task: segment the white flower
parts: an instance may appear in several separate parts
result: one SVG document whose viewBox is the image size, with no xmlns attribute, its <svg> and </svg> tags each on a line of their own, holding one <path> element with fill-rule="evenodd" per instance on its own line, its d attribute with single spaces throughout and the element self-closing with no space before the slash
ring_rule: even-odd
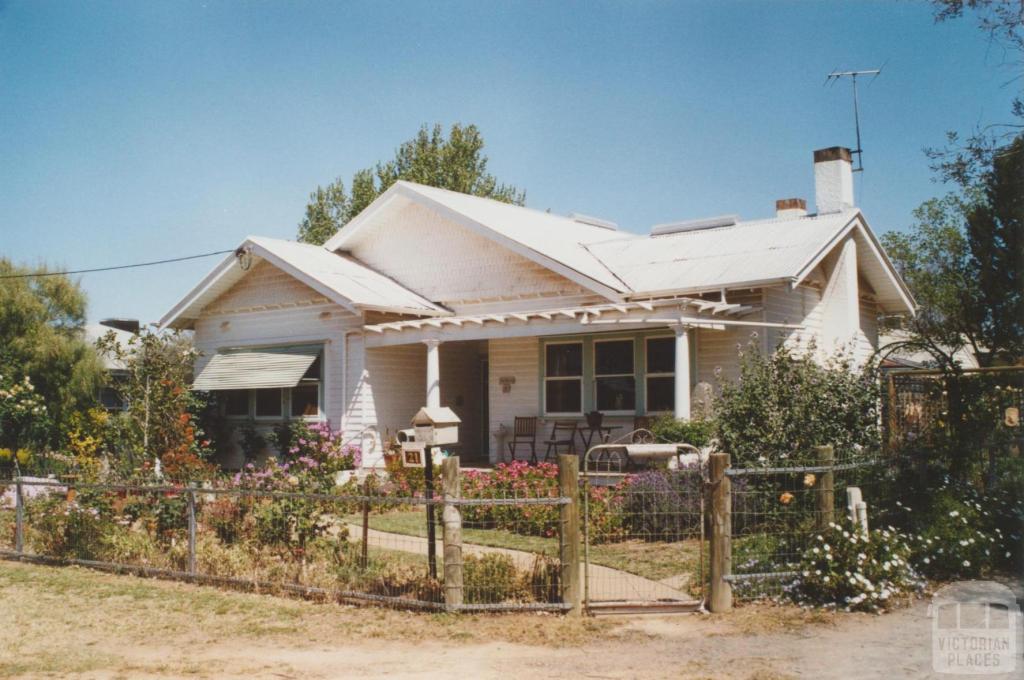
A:
<svg viewBox="0 0 1024 680">
<path fill-rule="evenodd" d="M 959 516 L 960 513 L 958 511 L 954 510 L 949 512 L 949 516 L 951 517 L 955 517 Z"/>
<path fill-rule="evenodd" d="M 971 566 L 970 561 L 966 560 L 963 561 L 963 566 L 965 567 L 969 567 Z"/>
</svg>

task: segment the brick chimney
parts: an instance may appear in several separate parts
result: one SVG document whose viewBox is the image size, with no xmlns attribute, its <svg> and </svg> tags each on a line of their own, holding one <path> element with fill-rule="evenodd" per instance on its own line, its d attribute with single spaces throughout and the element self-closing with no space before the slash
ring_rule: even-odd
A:
<svg viewBox="0 0 1024 680">
<path fill-rule="evenodd" d="M 801 198 L 789 198 L 785 199 L 780 199 L 776 201 L 776 216 L 780 219 L 792 219 L 806 216 L 807 212 L 805 199 Z"/>
<path fill-rule="evenodd" d="M 836 213 L 854 206 L 852 164 L 851 151 L 846 147 L 830 147 L 814 151 L 815 202 L 818 214 Z"/>
</svg>

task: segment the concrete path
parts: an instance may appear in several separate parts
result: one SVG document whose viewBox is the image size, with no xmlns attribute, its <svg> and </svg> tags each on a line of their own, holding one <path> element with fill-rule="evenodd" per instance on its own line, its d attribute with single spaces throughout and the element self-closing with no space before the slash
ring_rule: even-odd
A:
<svg viewBox="0 0 1024 680">
<path fill-rule="evenodd" d="M 589 596 L 592 601 L 693 601 L 693 597 L 676 587 L 613 568 L 591 564 L 589 568 Z M 428 538 L 387 532 L 370 529 L 368 533 L 368 544 L 374 547 L 426 555 L 428 551 Z M 500 554 L 510 557 L 518 569 L 526 571 L 532 570 L 536 555 L 530 552 L 464 543 L 462 553 L 471 555 Z M 359 543 L 362 539 L 362 526 L 348 523 L 348 541 Z M 437 538 L 435 545 L 438 557 L 443 557 L 443 541 Z M 587 566 L 581 564 L 581 576 L 583 571 Z"/>
</svg>

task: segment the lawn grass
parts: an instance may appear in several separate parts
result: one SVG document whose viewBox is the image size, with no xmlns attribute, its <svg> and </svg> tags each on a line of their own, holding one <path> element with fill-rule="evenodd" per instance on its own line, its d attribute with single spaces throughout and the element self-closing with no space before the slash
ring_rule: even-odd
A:
<svg viewBox="0 0 1024 680">
<path fill-rule="evenodd" d="M 674 576 L 687 575 L 696 583 L 699 566 L 698 540 L 674 542 L 648 542 L 632 540 L 613 543 L 590 545 L 589 556 L 592 563 L 617 569 L 658 581 Z M 558 539 L 518 534 L 505 530 L 464 527 L 462 533 L 465 543 L 544 554 L 554 557 L 558 556 Z M 427 535 L 424 509 L 410 511 L 398 511 L 369 515 L 370 528 L 385 532 L 422 537 Z M 362 521 L 361 515 L 350 515 L 344 521 L 359 525 Z M 439 527 L 437 537 L 441 535 Z"/>
</svg>

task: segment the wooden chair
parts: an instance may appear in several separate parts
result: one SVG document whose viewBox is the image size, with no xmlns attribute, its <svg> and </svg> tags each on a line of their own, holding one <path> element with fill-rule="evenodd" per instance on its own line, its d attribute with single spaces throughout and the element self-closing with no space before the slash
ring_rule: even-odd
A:
<svg viewBox="0 0 1024 680">
<path fill-rule="evenodd" d="M 537 417 L 515 417 L 512 440 L 507 444 L 510 454 L 510 458 L 513 463 L 516 459 L 515 454 L 517 445 L 528 445 L 531 451 L 531 460 L 536 463 L 536 441 Z"/>
<path fill-rule="evenodd" d="M 549 460 L 553 447 L 556 456 L 560 445 L 567 447 L 567 453 L 575 454 L 575 439 L 577 431 L 577 423 L 574 421 L 555 421 L 553 425 L 551 434 L 549 439 L 544 441 L 547 446 L 545 453 L 545 461 Z"/>
<path fill-rule="evenodd" d="M 654 421 L 654 418 L 647 416 L 634 416 L 633 427 L 634 433 L 632 438 L 634 443 L 653 443 L 653 437 L 649 432 Z M 638 432 L 638 430 L 646 430 L 643 432 Z"/>
</svg>

